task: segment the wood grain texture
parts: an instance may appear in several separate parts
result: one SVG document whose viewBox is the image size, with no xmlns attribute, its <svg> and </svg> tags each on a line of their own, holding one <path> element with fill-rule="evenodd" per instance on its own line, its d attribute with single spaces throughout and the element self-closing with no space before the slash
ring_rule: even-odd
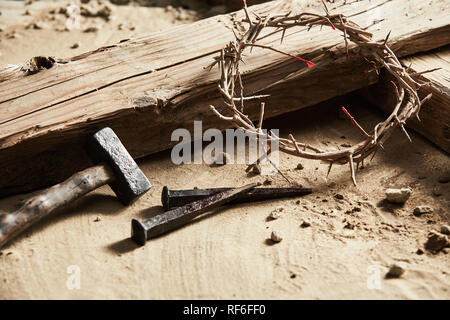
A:
<svg viewBox="0 0 450 320">
<path fill-rule="evenodd" d="M 411 69 L 415 72 L 419 73 L 429 70 L 440 68 L 439 70 L 421 75 L 422 80 L 429 82 L 430 86 L 424 87 L 420 92 L 420 97 L 423 98 L 432 92 L 432 98 L 423 105 L 419 114 L 420 121 L 415 118 L 410 120 L 407 125 L 424 136 L 445 151 L 450 153 L 450 46 L 449 46 L 427 53 L 414 56 L 402 59 L 402 63 L 407 66 L 411 65 Z M 361 89 L 361 93 L 363 97 L 386 112 L 390 112 L 394 104 L 395 98 L 392 93 L 390 82 L 393 78 L 385 72 L 383 72 L 379 82 L 365 89 Z"/>
<path fill-rule="evenodd" d="M 84 150 L 85 137 L 106 125 L 114 129 L 132 156 L 139 158 L 168 148 L 177 142 L 170 142 L 171 131 L 182 126 L 192 131 L 193 120 L 202 120 L 204 129 L 211 127 L 223 128 L 226 124 L 219 121 L 209 110 L 209 104 L 221 104 L 216 90 L 217 70 L 208 71 L 203 68 L 210 64 L 220 48 L 233 38 L 232 28 L 241 28 L 242 11 L 168 29 L 164 31 L 132 39 L 69 59 L 59 60 L 50 68 L 28 76 L 18 69 L 7 69 L 8 77 L 1 77 L 0 88 L 0 165 L 2 169 L 0 196 L 32 190 L 58 182 L 91 164 Z M 356 47 L 352 45 L 350 60 L 346 59 L 343 38 L 330 30 L 314 28 L 308 32 L 300 28 L 286 35 L 284 44 L 280 46 L 278 36 L 266 38 L 265 44 L 272 45 L 315 62 L 317 67 L 309 69 L 294 59 L 272 52 L 257 50 L 247 57 L 243 72 L 247 93 L 270 93 L 272 97 L 266 100 L 266 116 L 270 117 L 304 107 L 371 84 L 377 80 L 376 75 L 362 76 L 363 72 L 371 68 L 361 57 Z M 372 28 L 375 39 L 382 40 L 391 29 L 390 45 L 398 55 L 402 56 L 432 49 L 450 43 L 450 32 L 445 5 L 440 1 L 423 2 L 418 0 L 380 1 L 357 1 L 335 9 L 363 26 L 381 18 L 385 19 Z M 252 7 L 260 13 L 294 10 L 323 12 L 320 3 L 304 8 L 290 1 L 275 1 Z M 249 113 L 253 115 L 259 103 L 249 104 Z"/>
</svg>

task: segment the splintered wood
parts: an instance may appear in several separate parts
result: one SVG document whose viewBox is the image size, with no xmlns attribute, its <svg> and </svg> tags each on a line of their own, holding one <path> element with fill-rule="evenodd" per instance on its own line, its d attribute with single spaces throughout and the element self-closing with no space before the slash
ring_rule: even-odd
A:
<svg viewBox="0 0 450 320">
<path fill-rule="evenodd" d="M 242 10 L 236 13 L 206 19 L 193 24 L 175 27 L 135 39 L 126 39 L 119 43 L 69 59 L 55 58 L 55 62 L 48 70 L 45 66 L 33 74 L 29 74 L 19 67 L 10 67 L 1 73 L 0 92 L 0 164 L 2 171 L 0 182 L 0 196 L 28 191 L 56 183 L 89 166 L 90 162 L 84 150 L 85 137 L 104 126 L 111 126 L 134 157 L 142 157 L 169 148 L 175 143 L 170 138 L 173 130 L 180 127 L 193 131 L 192 120 L 202 120 L 203 129 L 214 127 L 222 129 L 231 125 L 219 119 L 210 111 L 209 105 L 218 105 L 223 100 L 216 88 L 221 75 L 216 71 L 205 69 L 228 43 L 236 38 L 233 34 L 245 30 L 245 14 Z M 279 34 L 268 36 L 262 44 L 276 48 L 314 63 L 316 67 L 308 68 L 304 63 L 278 52 L 257 48 L 247 57 L 241 71 L 247 95 L 272 95 L 265 99 L 265 118 L 299 109 L 375 83 L 378 77 L 371 64 L 366 62 L 357 45 L 350 43 L 347 47 L 338 31 L 317 26 L 310 29 L 306 26 L 287 31 L 281 46 Z M 448 44 L 450 37 L 447 9 L 442 1 L 425 2 L 418 0 L 378 1 L 353 2 L 330 8 L 330 15 L 341 14 L 362 26 L 372 26 L 366 31 L 373 34 L 372 41 L 382 42 L 390 30 L 389 45 L 398 57 L 429 50 Z M 263 17 L 269 13 L 312 12 L 323 15 L 323 8 L 320 2 L 305 9 L 300 2 L 275 1 L 252 7 L 252 11 Z M 246 111 L 251 119 L 258 119 L 260 100 L 246 101 Z"/>
</svg>

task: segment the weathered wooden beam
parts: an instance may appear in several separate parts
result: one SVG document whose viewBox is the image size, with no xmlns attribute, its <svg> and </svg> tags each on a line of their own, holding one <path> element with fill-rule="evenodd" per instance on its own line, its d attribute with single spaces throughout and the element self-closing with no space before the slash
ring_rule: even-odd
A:
<svg viewBox="0 0 450 320">
<path fill-rule="evenodd" d="M 435 71 L 420 75 L 423 81 L 429 82 L 429 86 L 423 88 L 420 92 L 421 100 L 431 92 L 433 97 L 423 105 L 419 114 L 420 120 L 413 118 L 406 125 L 421 134 L 447 152 L 450 153 L 450 46 L 447 46 L 427 53 L 415 55 L 401 60 L 405 66 L 411 66 L 412 71 L 419 73 L 431 70 Z M 384 112 L 390 112 L 394 106 L 395 98 L 393 94 L 391 82 L 392 78 L 387 72 L 382 72 L 379 82 L 369 87 L 360 90 L 361 95 L 374 105 L 381 108 Z"/>
<path fill-rule="evenodd" d="M 216 68 L 210 71 L 204 69 L 233 37 L 232 28 L 243 28 L 243 11 L 200 21 L 194 24 L 175 27 L 135 39 L 127 39 L 117 44 L 65 60 L 41 61 L 49 67 L 31 75 L 17 69 L 0 70 L 0 166 L 1 170 L 0 195 L 14 194 L 53 184 L 90 165 L 84 150 L 84 143 L 86 136 L 104 126 L 112 127 L 134 157 L 141 157 L 172 147 L 170 137 L 173 130 L 182 127 L 192 130 L 193 120 L 203 120 L 203 128 L 223 128 L 226 124 L 216 118 L 209 109 L 210 104 L 220 104 L 216 86 L 219 75 Z M 266 116 L 269 117 L 301 108 L 366 86 L 378 80 L 375 74 L 362 75 L 373 66 L 366 63 L 355 44 L 350 46 L 350 59 L 346 59 L 345 48 L 341 33 L 327 28 L 321 30 L 317 27 L 307 32 L 306 27 L 289 31 L 281 46 L 279 35 L 266 38 L 265 43 L 316 62 L 316 67 L 308 69 L 299 61 L 274 52 L 255 49 L 247 56 L 242 70 L 247 93 L 268 93 L 273 96 L 267 100 Z M 374 21 L 385 19 L 368 30 L 373 31 L 375 40 L 382 40 L 391 31 L 390 44 L 398 55 L 402 56 L 439 47 L 450 42 L 450 28 L 445 5 L 440 1 L 431 1 L 431 5 L 420 0 L 391 0 L 351 2 L 334 10 L 345 15 L 361 25 L 371 25 Z M 251 7 L 259 13 L 294 11 L 323 12 L 322 4 L 318 1 L 303 6 L 289 1 L 276 1 Z M 254 113 L 259 102 L 248 105 L 250 115 Z"/>
</svg>

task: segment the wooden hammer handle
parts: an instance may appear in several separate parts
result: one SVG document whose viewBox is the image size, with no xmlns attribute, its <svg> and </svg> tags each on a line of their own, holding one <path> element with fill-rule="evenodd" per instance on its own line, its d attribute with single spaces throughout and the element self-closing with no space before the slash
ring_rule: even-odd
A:
<svg viewBox="0 0 450 320">
<path fill-rule="evenodd" d="M 53 212 L 55 209 L 59 208 L 93 190 L 114 180 L 114 174 L 107 164 L 101 164 L 77 173 L 73 175 L 63 182 L 47 189 L 27 200 L 24 203 L 17 211 L 0 215 L 0 248 L 13 238 L 41 219 Z"/>
</svg>

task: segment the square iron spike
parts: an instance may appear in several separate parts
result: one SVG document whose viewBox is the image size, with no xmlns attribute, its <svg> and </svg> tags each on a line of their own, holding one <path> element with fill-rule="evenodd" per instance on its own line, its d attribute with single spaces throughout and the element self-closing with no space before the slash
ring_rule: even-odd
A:
<svg viewBox="0 0 450 320">
<path fill-rule="evenodd" d="M 166 211 L 186 204 L 195 201 L 202 199 L 213 194 L 231 189 L 232 188 L 219 188 L 201 189 L 179 190 L 171 190 L 166 186 L 164 185 L 161 196 L 161 201 L 163 206 Z M 301 196 L 313 193 L 311 188 L 298 188 L 256 188 L 246 193 L 242 194 L 230 203 L 241 203 L 261 201 L 280 198 Z"/>
<path fill-rule="evenodd" d="M 239 188 L 235 188 L 223 191 L 185 205 L 159 215 L 142 222 L 136 219 L 132 219 L 131 228 L 131 237 L 138 245 L 144 245 L 148 239 L 153 238 L 180 227 L 186 224 L 194 218 L 205 212 L 219 207 L 223 204 L 230 202 L 240 195 L 251 190 L 260 184 L 258 183 L 253 183 Z"/>
</svg>

